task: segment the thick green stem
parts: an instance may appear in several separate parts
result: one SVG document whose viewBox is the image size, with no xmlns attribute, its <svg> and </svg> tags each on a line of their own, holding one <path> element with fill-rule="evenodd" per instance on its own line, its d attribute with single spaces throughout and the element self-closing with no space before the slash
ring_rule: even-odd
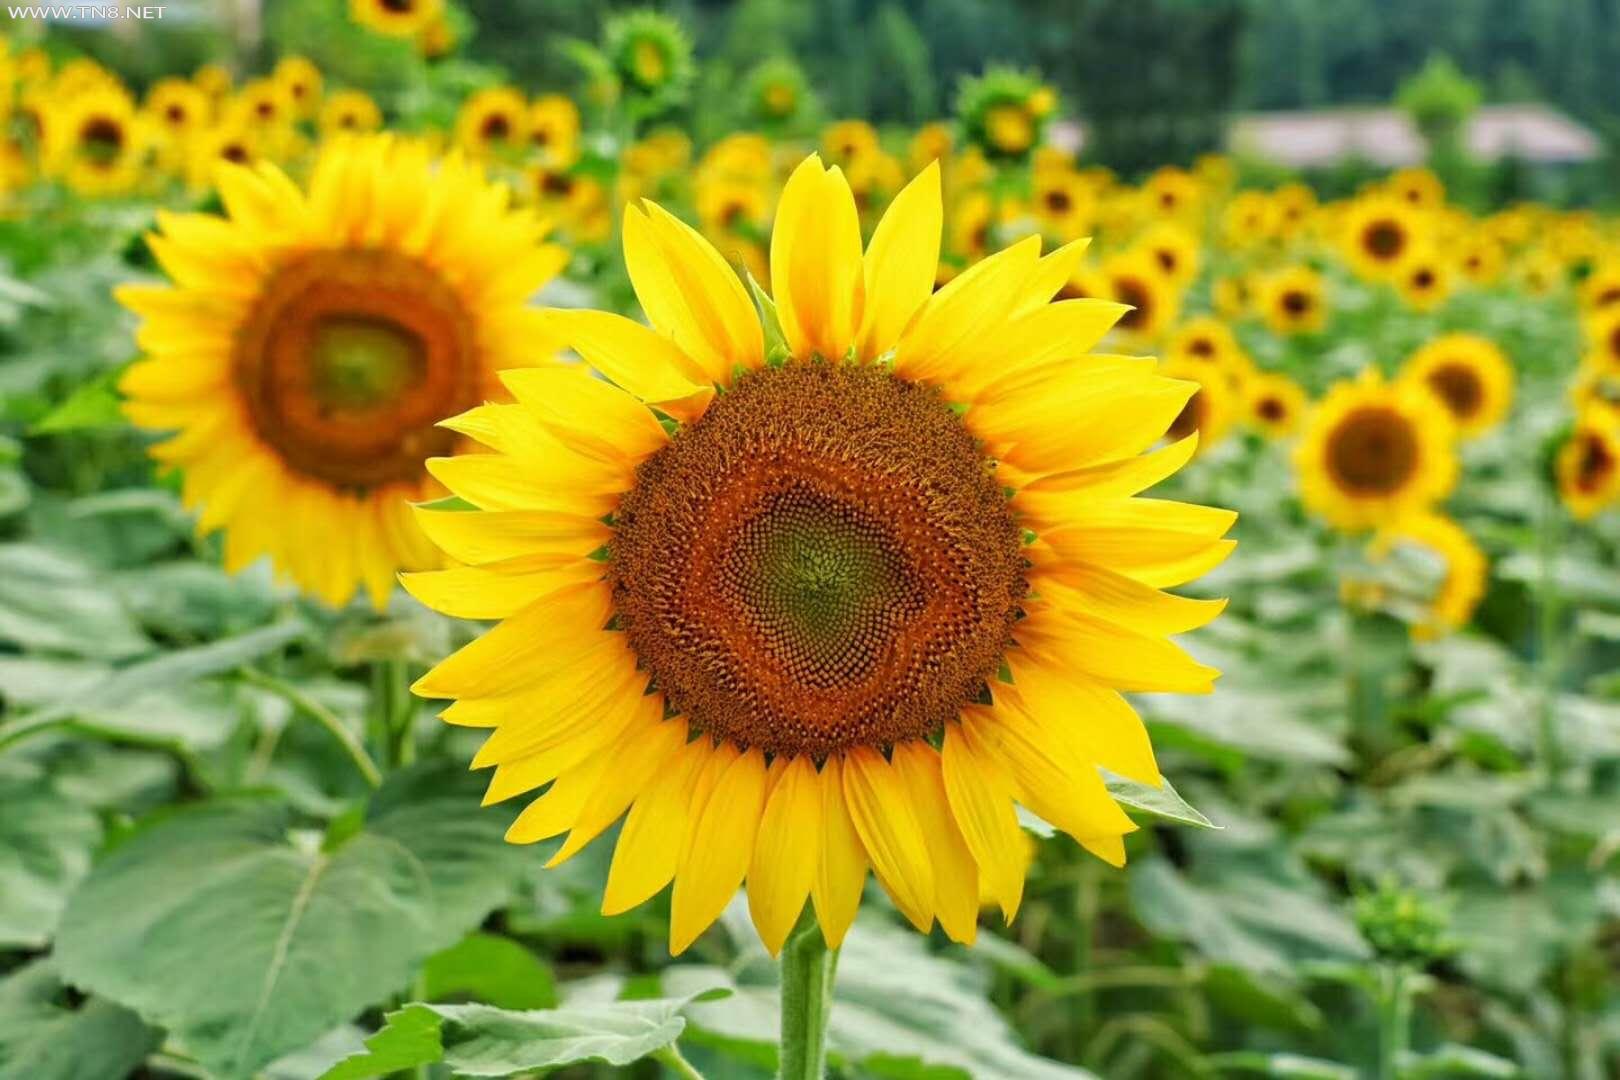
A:
<svg viewBox="0 0 1620 1080">
<path fill-rule="evenodd" d="M 1384 964 L 1380 970 L 1379 1031 L 1379 1080 L 1397 1080 L 1400 1059 L 1407 1049 L 1409 1039 L 1411 995 L 1405 967 L 1398 962 Z"/>
<path fill-rule="evenodd" d="M 704 1080 L 703 1075 L 689 1062 L 684 1057 L 676 1044 L 671 1043 L 653 1056 L 683 1080 Z"/>
<path fill-rule="evenodd" d="M 1096 921 L 1099 907 L 1099 886 L 1098 875 L 1088 856 L 1082 854 L 1077 870 L 1075 909 L 1075 938 L 1071 961 L 1071 974 L 1080 977 L 1092 972 Z M 1072 1025 L 1077 1048 L 1091 1035 L 1096 1023 L 1096 998 L 1093 983 L 1076 982 L 1072 1009 Z"/>
<path fill-rule="evenodd" d="M 838 952 L 828 948 L 813 913 L 808 908 L 783 950 L 781 958 L 781 1026 L 779 1080 L 821 1080 L 825 1076 L 826 1044 Z"/>
<path fill-rule="evenodd" d="M 242 679 L 280 696 L 328 731 L 341 745 L 367 783 L 373 788 L 381 786 L 381 772 L 366 751 L 360 740 L 335 714 L 295 685 L 251 668 L 242 668 L 239 675 Z"/>
</svg>

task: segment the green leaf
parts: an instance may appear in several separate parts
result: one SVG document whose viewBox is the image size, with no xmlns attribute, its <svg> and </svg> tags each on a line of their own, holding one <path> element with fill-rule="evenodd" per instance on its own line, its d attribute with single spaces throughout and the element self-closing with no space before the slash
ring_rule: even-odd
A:
<svg viewBox="0 0 1620 1080">
<path fill-rule="evenodd" d="M 123 659 L 148 651 L 152 646 L 111 591 L 84 564 L 43 547 L 25 544 L 0 544 L 0 642 L 9 642 L 24 649 L 103 659 Z"/>
<path fill-rule="evenodd" d="M 552 1007 L 558 1002 L 552 970 L 538 957 L 513 939 L 485 933 L 475 933 L 429 959 L 424 966 L 420 983 L 420 996 L 429 1001 L 441 1001 L 461 997 L 507 1009 L 534 1009 Z"/>
<path fill-rule="evenodd" d="M 133 1072 L 162 1039 L 160 1033 L 146 1026 L 135 1013 L 97 997 L 66 1005 L 67 992 L 50 959 L 40 959 L 13 972 L 0 981 L 0 1080 L 81 1080 L 124 1077 Z"/>
<path fill-rule="evenodd" d="M 1358 1073 L 1351 1067 L 1335 1062 L 1288 1053 L 1277 1053 L 1258 1051 L 1239 1051 L 1208 1056 L 1204 1060 L 1222 1073 L 1280 1078 L 1288 1080 L 1358 1080 Z"/>
<path fill-rule="evenodd" d="M 126 422 L 120 408 L 120 400 L 116 390 L 118 372 L 110 372 L 79 386 L 68 398 L 32 426 L 30 434 L 48 434 L 88 429 L 125 426 Z"/>
<path fill-rule="evenodd" d="M 621 1068 L 671 1045 L 687 1026 L 681 1012 L 699 994 L 686 997 L 612 1002 L 543 1010 L 511 1011 L 484 1005 L 434 1005 L 414 1003 L 387 1015 L 384 1029 L 367 1041 L 368 1052 L 342 1061 L 319 1080 L 363 1080 L 441 1061 L 459 1076 L 496 1077 L 593 1061 Z"/>
<path fill-rule="evenodd" d="M 407 984 L 414 965 L 433 947 L 432 887 L 420 862 L 391 839 L 362 833 L 331 854 L 291 841 L 287 808 L 271 801 L 242 799 L 210 804 L 168 815 L 134 833 L 98 864 L 71 899 L 59 930 L 56 956 L 67 981 L 133 1008 L 151 1023 L 166 1028 L 205 1066 L 226 1080 L 249 1076 L 279 1055 L 300 1047 Z"/>
<path fill-rule="evenodd" d="M 773 362 L 777 362 L 789 355 L 790 351 L 782 328 L 776 303 L 753 276 L 749 271 L 746 275 L 749 290 L 758 310 L 764 332 L 765 357 Z"/>
<path fill-rule="evenodd" d="M 1206 829 L 1219 828 L 1204 815 L 1185 801 L 1166 778 L 1158 788 L 1119 776 L 1103 768 L 1102 772 L 1110 795 L 1125 807 L 1164 821 Z"/>
<path fill-rule="evenodd" d="M 23 773 L 0 776 L 0 947 L 42 948 L 48 943 L 72 889 L 89 870 L 92 850 L 101 842 L 101 827 L 94 813 L 64 796 L 42 776 Z"/>
<path fill-rule="evenodd" d="M 1407 1052 L 1402 1055 L 1399 1064 L 1399 1075 L 1405 1080 L 1459 1080 L 1466 1077 L 1482 1077 L 1506 1080 L 1523 1075 L 1519 1066 L 1512 1061 L 1473 1047 L 1454 1044 L 1445 1044 L 1430 1052 L 1422 1054 Z"/>
</svg>

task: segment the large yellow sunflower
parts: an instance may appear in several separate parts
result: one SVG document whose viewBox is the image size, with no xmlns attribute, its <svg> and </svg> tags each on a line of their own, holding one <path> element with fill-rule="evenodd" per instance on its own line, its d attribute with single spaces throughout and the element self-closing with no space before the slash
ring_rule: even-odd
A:
<svg viewBox="0 0 1620 1080">
<path fill-rule="evenodd" d="M 623 228 L 627 268 L 652 327 L 597 311 L 554 312 L 555 324 L 592 369 L 509 373 L 517 404 L 481 406 L 453 422 L 491 451 L 433 460 L 429 469 L 477 512 L 419 511 L 425 530 L 462 566 L 405 577 L 408 589 L 434 609 L 503 622 L 420 679 L 419 694 L 452 699 L 446 721 L 492 730 L 474 765 L 494 767 L 489 802 L 545 788 L 510 828 L 515 843 L 567 835 L 550 862 L 565 861 L 627 812 L 606 884 L 604 911 L 623 912 L 673 883 L 671 948 L 679 953 L 716 919 L 745 879 L 754 923 L 775 954 L 809 899 L 834 947 L 852 923 L 869 868 L 913 924 L 972 940 L 981 885 L 1010 918 L 1020 902 L 1025 861 L 1013 804 L 1020 802 L 1117 866 L 1133 824 L 1106 791 L 1098 766 L 1151 785 L 1161 780 L 1143 727 L 1119 690 L 1207 692 L 1215 675 L 1166 639 L 1213 619 L 1223 604 L 1160 592 L 1203 573 L 1226 556 L 1232 512 L 1136 496 L 1189 459 L 1192 439 L 1150 452 L 1196 387 L 1158 374 L 1153 360 L 1086 353 L 1124 310 L 1106 300 L 1050 301 L 1082 253 L 1076 244 L 1042 257 L 1034 236 L 979 263 L 933 293 L 943 217 L 936 165 L 898 194 L 863 255 L 856 205 L 842 173 L 811 156 L 788 179 L 775 220 L 769 271 L 783 346 L 769 355 L 761 318 L 735 274 L 697 233 L 652 203 L 627 207 Z"/>
<path fill-rule="evenodd" d="M 1491 430 L 1500 422 L 1511 404 L 1514 385 L 1513 369 L 1500 349 L 1488 339 L 1469 333 L 1451 333 L 1435 339 L 1413 353 L 1404 364 L 1400 377 L 1425 387 L 1434 394 L 1452 416 L 1459 438 L 1472 438 Z"/>
<path fill-rule="evenodd" d="M 1409 512 L 1425 508 L 1450 492 L 1457 474 L 1451 416 L 1432 394 L 1415 384 L 1387 384 L 1375 369 L 1367 369 L 1358 379 L 1335 384 L 1315 409 L 1295 452 L 1303 500 L 1309 508 L 1344 530 L 1354 531 L 1388 523 Z"/>
<path fill-rule="evenodd" d="M 201 509 L 200 530 L 225 529 L 225 562 L 234 571 L 267 554 L 277 571 L 334 605 L 345 603 L 362 583 L 377 606 L 386 602 L 397 569 L 439 565 L 437 554 L 415 525 L 406 503 L 437 495 L 423 460 L 452 449 L 456 432 L 436 424 L 499 393 L 498 369 L 547 362 L 555 353 L 539 312 L 524 301 L 562 265 L 563 252 L 543 244 L 539 219 L 508 208 L 508 192 L 458 158 L 435 164 L 423 148 L 373 135 L 332 143 L 316 164 L 306 195 L 274 166 L 218 166 L 218 186 L 227 216 L 160 213 L 149 245 L 173 285 L 126 285 L 118 299 L 144 319 L 136 339 L 147 355 L 122 378 L 126 414 L 138 425 L 177 433 L 151 450 L 157 461 L 184 471 L 183 501 Z"/>
</svg>

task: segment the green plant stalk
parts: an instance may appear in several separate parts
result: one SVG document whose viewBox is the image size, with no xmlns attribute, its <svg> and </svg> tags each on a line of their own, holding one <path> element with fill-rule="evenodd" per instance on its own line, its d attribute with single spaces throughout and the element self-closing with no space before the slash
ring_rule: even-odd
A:
<svg viewBox="0 0 1620 1080">
<path fill-rule="evenodd" d="M 808 908 L 785 945 L 781 957 L 781 1024 L 778 1080 L 823 1080 L 826 1067 L 826 1044 L 838 954 L 837 950 L 828 948 L 813 913 Z"/>
<path fill-rule="evenodd" d="M 1555 496 L 1550 490 L 1544 493 L 1542 515 L 1538 530 L 1537 647 L 1536 656 L 1538 736 L 1538 747 L 1547 786 L 1556 786 L 1563 764 L 1559 737 L 1556 702 L 1563 664 L 1563 646 L 1559 629 L 1562 616 L 1562 595 L 1557 581 L 1556 562 L 1560 537 L 1560 509 Z"/>
<path fill-rule="evenodd" d="M 676 1044 L 672 1043 L 653 1054 L 654 1058 L 666 1066 L 682 1080 L 704 1080 L 703 1074 L 686 1060 Z"/>
<path fill-rule="evenodd" d="M 1379 1066 L 1377 1075 L 1380 1080 L 1397 1080 L 1400 1059 L 1407 1049 L 1410 1032 L 1411 992 L 1405 966 L 1398 962 L 1387 962 L 1379 968 Z"/>
<path fill-rule="evenodd" d="M 1080 853 L 1081 862 L 1077 866 L 1075 905 L 1075 938 L 1071 961 L 1072 976 L 1080 977 L 1092 972 L 1094 965 L 1095 927 L 1099 904 L 1099 883 L 1097 873 L 1087 854 Z M 1072 1027 L 1077 1049 L 1092 1032 L 1096 1024 L 1096 983 L 1076 983 L 1071 1011 Z"/>
<path fill-rule="evenodd" d="M 315 721 L 338 741 L 369 786 L 375 788 L 381 786 L 382 774 L 360 741 L 338 717 L 295 685 L 251 668 L 242 668 L 239 676 L 245 681 L 277 694 Z"/>
</svg>

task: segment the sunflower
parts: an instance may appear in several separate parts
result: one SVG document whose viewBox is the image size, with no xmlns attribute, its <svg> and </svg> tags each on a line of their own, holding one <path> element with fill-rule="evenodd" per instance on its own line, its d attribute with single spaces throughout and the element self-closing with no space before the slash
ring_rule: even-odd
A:
<svg viewBox="0 0 1620 1080">
<path fill-rule="evenodd" d="M 1430 510 L 1409 514 L 1378 530 L 1368 545 L 1367 555 L 1374 567 L 1395 568 L 1410 567 L 1409 572 L 1383 574 L 1375 587 L 1382 604 L 1406 616 L 1413 638 L 1429 641 L 1466 627 L 1484 594 L 1488 573 L 1488 561 L 1482 550 L 1454 520 Z"/>
<path fill-rule="evenodd" d="M 1314 410 L 1295 453 L 1302 497 L 1307 507 L 1343 530 L 1353 531 L 1389 523 L 1404 514 L 1427 507 L 1449 493 L 1456 480 L 1457 468 L 1450 414 L 1427 390 L 1411 384 L 1388 384 L 1376 370 L 1368 368 L 1357 380 L 1337 383 Z"/>
<path fill-rule="evenodd" d="M 253 80 L 244 85 L 227 107 L 228 112 L 240 122 L 262 133 L 275 131 L 290 127 L 297 115 L 296 105 L 286 86 L 273 79 L 266 78 Z"/>
<path fill-rule="evenodd" d="M 464 566 L 405 577 L 409 591 L 439 611 L 505 621 L 431 670 L 414 687 L 423 696 L 453 699 L 444 720 L 492 730 L 474 765 L 494 767 L 489 802 L 552 785 L 520 813 L 507 838 L 521 844 L 567 834 L 550 863 L 565 861 L 627 812 L 607 878 L 603 911 L 624 912 L 673 883 L 670 949 L 682 952 L 717 918 L 746 879 L 750 913 L 773 954 L 810 901 L 829 945 L 838 946 L 856 913 L 869 868 L 910 922 L 969 942 L 975 935 L 981 882 L 1009 919 L 1020 903 L 1025 859 L 1013 807 L 1018 801 L 1117 866 L 1132 824 L 1108 795 L 1097 766 L 1155 785 L 1160 778 L 1141 724 L 1117 690 L 1209 691 L 1214 675 L 1165 639 L 1214 618 L 1223 605 L 1159 593 L 1216 565 L 1229 550 L 1230 512 L 1133 496 L 1188 460 L 1190 440 L 1148 454 L 1195 387 L 1158 375 L 1151 360 L 1085 355 L 1122 309 L 1105 301 L 1047 302 L 1081 253 L 1071 246 L 1042 258 L 1034 236 L 986 260 L 931 294 L 942 221 L 938 167 L 930 167 L 896 198 L 863 256 L 856 206 L 840 172 L 811 157 L 787 181 L 770 243 L 772 292 L 786 349 L 768 360 L 760 316 L 718 252 L 656 204 L 627 207 L 623 230 L 628 271 L 653 327 L 596 311 L 555 312 L 556 325 L 602 380 L 576 369 L 509 374 L 518 405 L 481 407 L 457 422 L 493 451 L 434 461 L 432 471 L 477 512 L 420 511 L 424 527 Z"/>
<path fill-rule="evenodd" d="M 1556 291 L 1568 281 L 1565 265 L 1555 255 L 1543 248 L 1538 248 L 1522 254 L 1516 261 L 1514 276 L 1519 287 L 1526 295 L 1539 298 L 1547 296 Z"/>
<path fill-rule="evenodd" d="M 952 254 L 973 263 L 989 253 L 997 225 L 995 202 L 987 192 L 975 190 L 958 200 L 953 207 L 949 225 L 950 240 L 949 249 Z"/>
<path fill-rule="evenodd" d="M 1501 276 L 1507 264 L 1507 252 L 1499 241 L 1482 233 L 1477 233 L 1462 244 L 1456 259 L 1456 264 L 1462 276 L 1474 285 L 1487 286 L 1495 283 Z"/>
<path fill-rule="evenodd" d="M 188 183 L 194 191 L 204 192 L 212 189 L 216 169 L 220 164 L 247 165 L 257 162 L 262 158 L 260 139 L 254 131 L 238 122 L 226 121 L 200 132 L 191 142 L 188 154 L 187 169 Z"/>
<path fill-rule="evenodd" d="M 580 115 L 577 107 L 571 99 L 561 94 L 549 94 L 536 99 L 529 108 L 528 125 L 529 141 L 538 153 L 543 163 L 555 168 L 569 168 L 578 160 L 580 153 Z"/>
<path fill-rule="evenodd" d="M 1276 208 L 1278 232 L 1285 240 L 1299 234 L 1311 220 L 1318 206 L 1316 194 L 1309 185 L 1297 181 L 1280 186 L 1273 194 L 1273 201 Z"/>
<path fill-rule="evenodd" d="M 1207 362 L 1183 357 L 1166 361 L 1162 370 L 1166 376 L 1196 383 L 1199 388 L 1187 401 L 1167 429 L 1166 436 L 1172 440 L 1181 440 L 1196 435 L 1199 454 L 1206 451 L 1222 439 L 1236 417 L 1242 401 L 1242 394 L 1225 368 Z"/>
<path fill-rule="evenodd" d="M 1056 296 L 1058 300 L 1095 299 L 1112 301 L 1116 300 L 1110 279 L 1098 269 L 1092 266 L 1081 264 L 1074 269 L 1067 280 L 1060 286 Z"/>
<path fill-rule="evenodd" d="M 1143 201 L 1154 216 L 1177 218 L 1196 216 L 1202 205 L 1202 186 L 1194 175 L 1176 166 L 1163 166 L 1155 171 L 1142 186 Z"/>
<path fill-rule="evenodd" d="M 637 110 L 644 115 L 653 115 L 679 102 L 684 96 L 694 73 L 690 42 L 678 21 L 662 13 L 650 10 L 636 10 L 614 17 L 604 29 L 604 51 L 620 82 L 634 97 Z"/>
<path fill-rule="evenodd" d="M 362 134 L 375 131 L 382 126 L 382 115 L 374 100 L 366 93 L 356 90 L 341 90 L 331 94 L 322 105 L 319 115 L 319 130 L 327 137 L 340 134 Z"/>
<path fill-rule="evenodd" d="M 913 135 L 909 143 L 907 153 L 908 166 L 913 174 L 919 173 L 929 164 L 937 160 L 944 161 L 950 158 L 955 138 L 952 126 L 943 122 L 933 122 L 922 126 Z"/>
<path fill-rule="evenodd" d="M 1446 202 L 1445 186 L 1437 175 L 1426 168 L 1413 167 L 1401 169 L 1388 178 L 1386 185 L 1390 196 L 1416 208 L 1428 210 L 1441 208 Z"/>
<path fill-rule="evenodd" d="M 810 90 L 804 73 L 798 64 L 788 57 L 775 57 L 764 61 L 754 68 L 748 78 L 746 94 L 748 114 L 756 122 L 770 129 L 777 129 L 792 123 L 812 108 Z"/>
<path fill-rule="evenodd" d="M 1159 262 L 1149 253 L 1138 249 L 1113 256 L 1103 264 L 1102 271 L 1109 282 L 1110 292 L 1120 302 L 1132 309 L 1118 321 L 1119 329 L 1139 341 L 1156 340 L 1166 327 L 1175 321 L 1179 308 L 1179 294 L 1161 272 Z"/>
<path fill-rule="evenodd" d="M 199 67 L 193 74 L 191 81 L 196 87 L 207 95 L 212 102 L 221 103 L 231 95 L 234 85 L 234 79 L 229 69 L 219 63 L 206 63 Z"/>
<path fill-rule="evenodd" d="M 1607 374 L 1620 374 L 1620 304 L 1601 308 L 1584 320 L 1583 331 L 1587 346 L 1586 357 L 1591 365 Z"/>
<path fill-rule="evenodd" d="M 357 24 L 382 35 L 400 38 L 416 38 L 442 15 L 444 7 L 443 0 L 349 0 L 350 18 Z"/>
<path fill-rule="evenodd" d="M 1579 296 L 1583 309 L 1590 313 L 1609 307 L 1620 306 L 1620 259 L 1612 259 L 1597 265 L 1581 284 Z"/>
<path fill-rule="evenodd" d="M 1150 228 L 1136 240 L 1135 246 L 1148 253 L 1157 265 L 1161 273 L 1178 291 L 1183 290 L 1196 278 L 1200 261 L 1199 242 L 1189 231 L 1172 222 L 1162 222 Z"/>
<path fill-rule="evenodd" d="M 1211 287 L 1212 302 L 1217 314 L 1228 320 L 1236 320 L 1249 315 L 1254 299 L 1254 289 L 1250 274 L 1235 273 L 1216 278 Z"/>
<path fill-rule="evenodd" d="M 1036 170 L 1032 180 L 1031 204 L 1044 233 L 1064 242 L 1076 239 L 1090 230 L 1093 223 L 1094 198 L 1091 187 L 1071 168 L 1064 166 L 1052 166 Z"/>
<path fill-rule="evenodd" d="M 471 156 L 481 159 L 500 154 L 515 155 L 528 145 L 529 107 L 521 93 L 509 86 L 485 88 L 467 98 L 458 112 L 456 123 L 456 143 Z"/>
<path fill-rule="evenodd" d="M 761 183 L 735 180 L 721 176 L 699 182 L 696 193 L 698 216 L 706 233 L 715 239 L 742 236 L 763 238 L 763 227 L 769 216 L 770 194 Z"/>
<path fill-rule="evenodd" d="M 1211 316 L 1200 316 L 1184 322 L 1168 337 L 1165 354 L 1172 360 L 1186 359 L 1190 361 L 1214 365 L 1223 369 L 1230 365 L 1241 351 L 1238 341 L 1229 327 L 1222 321 Z"/>
<path fill-rule="evenodd" d="M 848 119 L 834 122 L 826 127 L 821 136 L 821 149 L 826 158 L 845 168 L 861 157 L 880 152 L 880 144 L 877 131 L 868 121 L 857 119 Z"/>
<path fill-rule="evenodd" d="M 1450 264 L 1431 251 L 1414 254 L 1397 272 L 1394 282 L 1403 300 L 1415 310 L 1426 312 L 1436 309 L 1448 299 L 1453 289 L 1454 273 Z"/>
<path fill-rule="evenodd" d="M 1282 373 L 1257 373 L 1245 381 L 1244 398 L 1248 422 L 1269 439 L 1279 439 L 1291 436 L 1299 428 L 1308 406 L 1308 400 L 1304 389 L 1292 379 Z"/>
<path fill-rule="evenodd" d="M 1610 506 L 1620 497 L 1620 421 L 1612 407 L 1592 406 L 1578 413 L 1573 429 L 1558 450 L 1554 466 L 1561 500 L 1577 520 L 1586 520 Z"/>
<path fill-rule="evenodd" d="M 131 190 L 141 178 L 142 141 L 135 108 L 127 93 L 120 89 L 87 90 L 54 107 L 45 124 L 45 158 L 48 170 L 80 194 L 90 196 L 120 195 Z"/>
<path fill-rule="evenodd" d="M 1346 259 L 1360 277 L 1370 280 L 1387 280 L 1393 278 L 1418 249 L 1426 246 L 1429 236 L 1428 215 L 1404 201 L 1373 196 L 1358 199 L 1348 207 L 1341 225 Z"/>
<path fill-rule="evenodd" d="M 956 110 L 965 139 L 995 162 L 1023 162 L 1043 140 L 1045 128 L 1051 116 L 1050 108 L 1040 111 L 1046 103 L 1042 96 L 1043 85 L 1031 75 L 1007 68 L 991 67 L 978 77 L 963 78 L 957 97 Z"/>
<path fill-rule="evenodd" d="M 506 189 L 486 182 L 478 168 L 455 158 L 436 164 L 424 149 L 377 135 L 331 143 L 315 165 L 307 195 L 273 165 L 217 167 L 225 216 L 160 212 L 148 244 L 174 284 L 124 286 L 117 298 L 144 320 L 136 339 L 147 356 L 124 375 L 125 412 L 139 426 L 177 432 L 151 450 L 158 463 L 182 469 L 184 503 L 201 509 L 200 530 L 225 529 L 225 563 L 232 572 L 267 554 L 276 570 L 333 606 L 344 604 L 362 583 L 376 606 L 384 606 L 398 569 L 439 565 L 435 551 L 415 525 L 406 504 L 438 493 L 422 462 L 453 447 L 457 435 L 437 422 L 500 393 L 496 370 L 545 362 L 554 351 L 541 315 L 524 302 L 564 262 L 561 250 L 541 244 L 539 219 L 509 209 Z"/>
<path fill-rule="evenodd" d="M 1276 334 L 1287 335 L 1318 332 L 1323 328 L 1327 315 L 1326 289 L 1321 274 L 1307 266 L 1297 265 L 1266 275 L 1260 282 L 1258 305 L 1268 327 Z"/>
<path fill-rule="evenodd" d="M 1412 354 L 1404 365 L 1400 376 L 1432 392 L 1450 414 L 1459 438 L 1472 438 L 1489 431 L 1499 423 L 1511 404 L 1514 386 L 1513 369 L 1501 350 L 1491 341 L 1473 334 L 1452 333 L 1433 340 Z"/>
<path fill-rule="evenodd" d="M 527 170 L 528 190 L 540 211 L 558 224 L 561 231 L 576 242 L 594 242 L 605 238 L 612 231 L 607 189 L 594 177 L 567 170 L 550 169 L 543 165 L 533 165 Z"/>
<path fill-rule="evenodd" d="M 1275 237 L 1278 223 L 1278 207 L 1271 197 L 1263 191 L 1249 190 L 1236 194 L 1221 211 L 1221 234 L 1227 246 L 1240 251 L 1256 248 Z"/>
<path fill-rule="evenodd" d="M 213 109 L 212 102 L 206 93 L 193 83 L 183 78 L 171 77 L 158 80 L 147 92 L 144 105 L 144 111 L 164 137 L 177 144 L 181 144 L 210 121 Z"/>
<path fill-rule="evenodd" d="M 308 119 L 315 116 L 320 104 L 323 82 L 319 68 L 305 56 L 287 55 L 277 62 L 271 76 L 272 80 L 280 86 L 290 101 L 295 116 Z"/>
</svg>

